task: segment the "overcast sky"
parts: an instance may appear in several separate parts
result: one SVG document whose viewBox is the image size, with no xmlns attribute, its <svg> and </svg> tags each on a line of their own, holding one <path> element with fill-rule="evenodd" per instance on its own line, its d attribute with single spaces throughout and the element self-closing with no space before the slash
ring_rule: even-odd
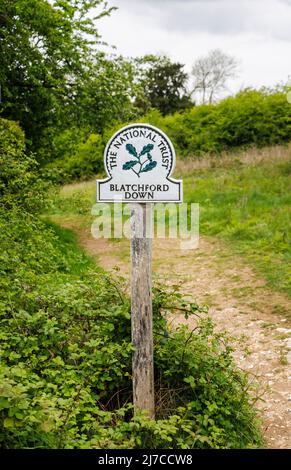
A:
<svg viewBox="0 0 291 470">
<path fill-rule="evenodd" d="M 118 10 L 112 13 L 111 17 L 100 20 L 99 27 L 103 40 L 117 47 L 117 52 L 127 56 L 139 56 L 149 53 L 166 53 L 173 59 L 184 63 L 188 72 L 196 58 L 207 53 L 212 49 L 219 48 L 240 60 L 240 70 L 239 77 L 231 83 L 229 91 L 233 92 L 245 86 L 259 87 L 265 85 L 269 86 L 281 82 L 287 82 L 288 77 L 291 78 L 291 0 L 110 0 L 108 4 L 117 6 Z"/>
</svg>

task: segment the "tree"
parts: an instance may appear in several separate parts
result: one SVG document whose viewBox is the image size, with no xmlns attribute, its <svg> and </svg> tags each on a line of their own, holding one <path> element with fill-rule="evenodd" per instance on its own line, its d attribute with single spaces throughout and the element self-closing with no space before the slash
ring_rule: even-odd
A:
<svg viewBox="0 0 291 470">
<path fill-rule="evenodd" d="M 18 121 L 24 130 L 31 148 L 36 149 L 44 145 L 44 141 L 49 142 L 51 132 L 57 130 L 73 117 L 76 104 L 76 98 L 79 94 L 84 82 L 88 79 L 96 53 L 96 46 L 101 42 L 96 25 L 96 20 L 102 16 L 110 14 L 113 8 L 108 8 L 103 0 L 39 0 L 1 0 L 0 7 L 0 52 L 1 62 L 0 81 L 2 92 L 1 110 L 4 117 Z M 96 7 L 102 8 L 100 13 L 96 14 Z"/>
<path fill-rule="evenodd" d="M 95 59 L 95 63 L 91 68 L 90 72 L 82 83 L 82 87 L 76 99 L 77 106 L 75 107 L 76 119 L 79 127 L 87 127 L 89 131 L 97 132 L 102 134 L 106 127 L 112 126 L 117 122 L 123 122 L 133 119 L 137 113 L 133 101 L 133 97 L 135 92 L 134 79 L 134 68 L 132 62 L 120 56 L 116 56 L 108 58 L 105 54 L 99 54 Z"/>
<path fill-rule="evenodd" d="M 194 78 L 194 85 L 191 94 L 200 94 L 202 103 L 212 103 L 222 91 L 226 89 L 226 83 L 230 78 L 234 78 L 237 74 L 238 63 L 235 58 L 222 52 L 220 49 L 214 49 L 206 56 L 201 57 L 196 60 L 192 69 L 192 75 Z"/>
<path fill-rule="evenodd" d="M 139 82 L 143 91 L 136 99 L 136 105 L 145 112 L 151 107 L 159 109 L 163 115 L 169 114 L 186 109 L 193 105 L 191 101 L 186 88 L 188 77 L 187 73 L 183 70 L 184 65 L 177 62 L 173 62 L 166 56 L 146 56 L 137 62 L 140 68 L 139 74 L 140 76 Z"/>
</svg>

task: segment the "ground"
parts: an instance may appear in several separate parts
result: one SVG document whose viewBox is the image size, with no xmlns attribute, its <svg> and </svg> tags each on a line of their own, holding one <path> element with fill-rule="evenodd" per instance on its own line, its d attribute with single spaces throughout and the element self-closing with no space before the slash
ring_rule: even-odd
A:
<svg viewBox="0 0 291 470">
<path fill-rule="evenodd" d="M 159 239 L 153 241 L 153 276 L 155 281 L 161 281 L 167 285 L 180 285 L 182 293 L 189 293 L 199 304 L 208 305 L 210 314 L 214 319 L 219 329 L 225 329 L 237 339 L 235 357 L 238 365 L 251 373 L 254 381 L 258 381 L 262 399 L 257 403 L 263 420 L 263 431 L 268 447 L 275 448 L 291 448 L 290 426 L 291 408 L 291 391 L 288 387 L 288 378 L 290 381 L 291 342 L 290 300 L 285 294 L 274 291 L 246 264 L 242 258 L 234 254 L 229 246 L 215 238 L 201 237 L 198 248 L 193 250 L 181 250 L 179 240 Z M 54 216 L 55 221 L 72 230 L 77 234 L 79 242 L 92 257 L 102 266 L 108 270 L 117 270 L 129 281 L 130 273 L 129 252 L 129 240 L 113 241 L 93 238 L 88 224 L 78 223 L 77 218 L 72 219 Z M 175 315 L 174 322 L 187 322 L 191 328 L 193 320 Z"/>
</svg>

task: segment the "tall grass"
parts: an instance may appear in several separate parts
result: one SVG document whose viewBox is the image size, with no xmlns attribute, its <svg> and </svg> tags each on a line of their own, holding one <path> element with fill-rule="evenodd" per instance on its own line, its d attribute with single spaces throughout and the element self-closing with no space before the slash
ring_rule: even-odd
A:
<svg viewBox="0 0 291 470">
<path fill-rule="evenodd" d="M 270 284 L 277 289 L 291 293 L 290 278 L 290 215 L 291 199 L 290 184 L 291 162 L 291 146 L 280 153 L 277 148 L 266 152 L 261 159 L 259 154 L 249 159 L 249 154 L 244 154 L 242 159 L 238 158 L 221 161 L 217 166 L 205 165 L 204 168 L 194 169 L 189 173 L 189 167 L 184 179 L 184 190 L 186 202 L 200 202 L 200 228 L 202 234 L 219 237 L 230 242 L 232 247 L 247 259 Z"/>
</svg>

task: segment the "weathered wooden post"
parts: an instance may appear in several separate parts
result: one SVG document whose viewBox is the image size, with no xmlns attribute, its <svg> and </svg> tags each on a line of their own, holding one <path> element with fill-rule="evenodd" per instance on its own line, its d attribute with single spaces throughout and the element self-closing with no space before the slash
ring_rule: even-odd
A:
<svg viewBox="0 0 291 470">
<path fill-rule="evenodd" d="M 132 365 L 133 387 L 133 398 L 135 413 L 139 411 L 145 411 L 151 419 L 155 417 L 154 391 L 154 379 L 152 297 L 151 263 L 152 251 L 152 207 L 154 202 L 182 202 L 182 182 L 169 178 L 175 166 L 175 154 L 173 146 L 168 138 L 162 131 L 148 124 L 132 124 L 121 129 L 111 138 L 106 147 L 104 155 L 104 163 L 109 178 L 97 181 L 97 202 L 131 202 L 131 313 L 132 341 L 134 348 Z"/>
<path fill-rule="evenodd" d="M 152 309 L 152 289 L 151 268 L 152 246 L 152 209 L 151 204 L 143 204 L 132 204 L 131 215 L 132 238 L 131 239 L 131 309 L 132 341 L 134 348 L 132 365 L 133 383 L 133 398 L 135 410 L 147 410 L 149 417 L 155 418 L 154 393 L 154 375 L 153 352 Z"/>
</svg>

